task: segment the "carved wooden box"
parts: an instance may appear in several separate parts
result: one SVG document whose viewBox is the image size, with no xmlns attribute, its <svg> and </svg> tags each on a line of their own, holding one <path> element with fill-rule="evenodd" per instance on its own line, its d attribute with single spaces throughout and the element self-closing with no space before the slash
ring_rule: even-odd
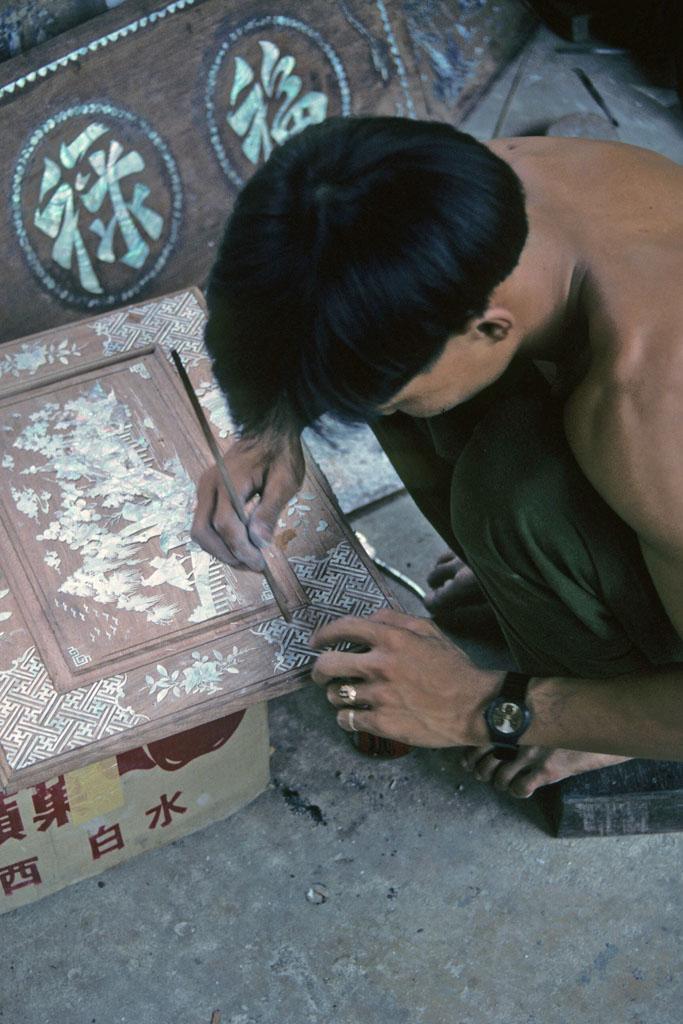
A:
<svg viewBox="0 0 683 1024">
<path fill-rule="evenodd" d="M 7 344 L 0 353 L 0 765 L 6 779 L 40 775 L 67 768 L 135 744 L 140 737 L 157 738 L 297 687 L 306 678 L 311 656 L 306 643 L 314 626 L 342 613 L 365 615 L 391 602 L 373 565 L 359 548 L 318 470 L 309 458 L 303 487 L 282 514 L 274 542 L 281 553 L 280 576 L 302 599 L 289 624 L 280 615 L 264 576 L 217 562 L 194 543 L 189 534 L 195 500 L 195 483 L 211 457 L 168 355 L 172 347 L 179 352 L 217 437 L 227 447 L 231 427 L 226 406 L 214 380 L 202 342 L 205 313 L 201 292 L 191 289 Z"/>
</svg>

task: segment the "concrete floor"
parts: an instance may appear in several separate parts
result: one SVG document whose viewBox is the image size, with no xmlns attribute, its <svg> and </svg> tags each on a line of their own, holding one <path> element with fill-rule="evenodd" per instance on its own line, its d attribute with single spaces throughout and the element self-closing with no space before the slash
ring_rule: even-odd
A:
<svg viewBox="0 0 683 1024">
<path fill-rule="evenodd" d="M 397 761 L 373 762 L 354 751 L 318 689 L 308 688 L 270 704 L 273 785 L 259 799 L 231 819 L 1 918 L 0 1017 L 1 1024 L 209 1024 L 213 1009 L 220 1009 L 221 1024 L 588 1024 L 673 1024 L 681 1020 L 683 925 L 680 834 L 564 840 L 553 839 L 535 799 L 519 801 L 500 795 L 460 770 L 455 751 L 417 751 Z M 580 58 L 622 121 L 621 136 L 683 160 L 681 111 L 640 94 L 633 86 L 644 84 L 626 58 Z M 555 56 L 556 37 L 545 31 L 536 39 L 529 80 L 519 91 L 503 133 L 524 133 L 575 109 L 590 110 L 590 100 L 570 70 L 577 58 Z M 422 581 L 443 545 L 405 494 L 352 518 L 386 559 Z M 512 70 L 495 85 L 464 127 L 487 138 L 503 101 Z M 327 901 L 315 906 L 305 896 L 314 883 L 327 887 Z M 406 608 L 419 613 L 419 604 L 401 591 Z"/>
</svg>

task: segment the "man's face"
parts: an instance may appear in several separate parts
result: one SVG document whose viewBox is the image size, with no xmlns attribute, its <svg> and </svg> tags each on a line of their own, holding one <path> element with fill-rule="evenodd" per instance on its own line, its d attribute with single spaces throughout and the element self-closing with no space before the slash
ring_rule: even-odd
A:
<svg viewBox="0 0 683 1024">
<path fill-rule="evenodd" d="M 387 415 L 399 411 L 418 418 L 435 416 L 466 401 L 495 381 L 507 368 L 515 351 L 509 329 L 489 328 L 490 321 L 480 321 L 465 333 L 449 338 L 443 352 L 430 368 L 411 379 L 391 400 L 380 407 L 381 415 Z"/>
</svg>

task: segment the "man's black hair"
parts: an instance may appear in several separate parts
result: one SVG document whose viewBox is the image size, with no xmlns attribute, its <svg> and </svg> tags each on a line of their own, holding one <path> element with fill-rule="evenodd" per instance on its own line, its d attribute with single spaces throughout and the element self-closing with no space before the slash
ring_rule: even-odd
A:
<svg viewBox="0 0 683 1024">
<path fill-rule="evenodd" d="M 449 336 L 463 332 L 471 319 L 485 312 L 491 292 L 515 267 L 526 239 L 527 224 L 521 183 L 509 165 L 472 137 L 447 124 L 390 117 L 333 118 L 308 128 L 277 149 L 241 190 L 228 221 L 206 291 L 209 315 L 204 338 L 237 427 L 248 436 L 291 423 L 296 429 L 312 424 L 325 412 L 352 423 L 374 418 L 380 406 L 439 357 Z"/>
</svg>

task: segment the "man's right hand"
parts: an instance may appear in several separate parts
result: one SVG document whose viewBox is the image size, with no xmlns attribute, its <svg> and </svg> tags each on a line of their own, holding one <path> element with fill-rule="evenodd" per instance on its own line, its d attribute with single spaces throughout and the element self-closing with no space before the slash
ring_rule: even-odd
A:
<svg viewBox="0 0 683 1024">
<path fill-rule="evenodd" d="M 211 555 L 233 566 L 244 566 L 261 572 L 265 563 L 259 549 L 270 542 L 280 513 L 289 500 L 297 493 L 303 481 L 305 469 L 302 445 L 298 435 L 290 435 L 283 438 L 255 439 L 237 439 L 224 454 L 224 460 L 237 491 L 245 504 L 258 494 L 258 502 L 250 509 L 247 527 L 241 522 L 220 479 L 219 473 L 215 465 L 204 471 L 197 486 L 197 502 L 191 533 L 192 539 Z"/>
</svg>

